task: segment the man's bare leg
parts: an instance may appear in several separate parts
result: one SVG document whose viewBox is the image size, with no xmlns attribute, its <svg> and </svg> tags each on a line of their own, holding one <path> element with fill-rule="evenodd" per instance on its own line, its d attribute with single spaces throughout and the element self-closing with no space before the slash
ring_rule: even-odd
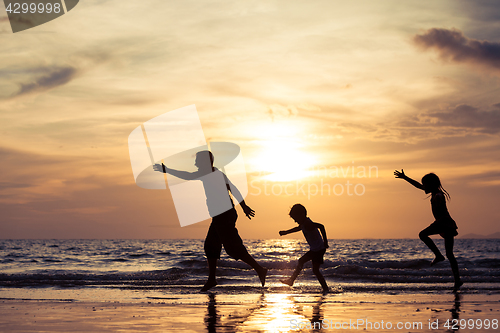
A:
<svg viewBox="0 0 500 333">
<path fill-rule="evenodd" d="M 261 282 L 262 286 L 265 286 L 265 282 L 268 269 L 263 267 L 259 264 L 253 259 L 250 254 L 246 253 L 246 254 L 242 256 L 241 260 L 251 266 L 257 273 Z"/>
<path fill-rule="evenodd" d="M 207 259 L 209 270 L 209 275 L 207 281 L 204 286 L 200 291 L 206 291 L 217 285 L 216 280 L 216 274 L 217 258 L 209 258 Z"/>
</svg>

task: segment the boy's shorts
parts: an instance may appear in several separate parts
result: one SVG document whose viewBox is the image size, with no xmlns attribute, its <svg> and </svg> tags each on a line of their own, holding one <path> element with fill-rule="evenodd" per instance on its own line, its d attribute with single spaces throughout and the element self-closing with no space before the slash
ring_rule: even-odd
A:
<svg viewBox="0 0 500 333">
<path fill-rule="evenodd" d="M 321 249 L 323 250 L 315 251 L 311 251 L 311 250 L 305 253 L 299 260 L 302 260 L 306 262 L 310 260 L 314 263 L 322 264 L 325 262 L 324 261 L 323 257 L 326 251 L 326 249 Z"/>
</svg>

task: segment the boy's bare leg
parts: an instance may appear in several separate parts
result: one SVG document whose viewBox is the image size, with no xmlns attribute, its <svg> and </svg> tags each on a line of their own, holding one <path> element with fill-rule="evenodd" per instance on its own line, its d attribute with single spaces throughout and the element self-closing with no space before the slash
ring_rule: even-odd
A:
<svg viewBox="0 0 500 333">
<path fill-rule="evenodd" d="M 242 256 L 241 260 L 249 265 L 253 268 L 254 268 L 258 275 L 261 282 L 262 286 L 264 286 L 268 269 L 263 267 L 255 261 L 255 259 L 247 252 Z"/>
<path fill-rule="evenodd" d="M 200 291 L 206 291 L 217 285 L 216 280 L 216 274 L 217 258 L 209 258 L 207 259 L 209 270 L 209 275 L 207 281 L 204 286 Z"/>
<path fill-rule="evenodd" d="M 315 274 L 323 289 L 323 292 L 328 292 L 329 290 L 328 286 L 324 278 L 319 269 L 321 264 L 314 262 L 313 263 L 313 273 Z"/>
<path fill-rule="evenodd" d="M 281 280 L 279 281 L 290 286 L 293 286 L 294 282 L 300 273 L 303 268 L 303 266 L 307 260 L 303 259 L 305 257 L 301 257 L 298 262 L 297 266 L 291 277 L 287 279 Z"/>
</svg>

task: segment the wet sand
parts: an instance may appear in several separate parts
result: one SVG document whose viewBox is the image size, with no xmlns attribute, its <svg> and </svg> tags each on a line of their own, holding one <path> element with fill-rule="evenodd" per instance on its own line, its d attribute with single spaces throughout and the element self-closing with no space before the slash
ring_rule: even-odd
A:
<svg viewBox="0 0 500 333">
<path fill-rule="evenodd" d="M 461 294 L 401 294 L 397 295 L 344 293 L 323 295 L 319 294 L 310 294 L 303 296 L 295 294 L 275 293 L 232 295 L 217 292 L 198 295 L 170 295 L 148 301 L 127 302 L 113 301 L 102 302 L 38 300 L 0 299 L 0 326 L 2 332 L 272 332 L 346 332 L 356 330 L 383 332 L 444 332 L 452 329 L 444 327 L 446 321 L 456 319 L 457 328 L 466 321 L 468 326 L 460 331 L 479 332 L 490 332 L 499 331 L 498 325 L 495 330 L 494 320 L 500 320 L 500 295 Z M 476 328 L 478 324 L 483 325 L 481 329 Z M 475 320 L 472 328 L 470 319 Z M 489 322 L 490 329 L 484 329 Z"/>
</svg>

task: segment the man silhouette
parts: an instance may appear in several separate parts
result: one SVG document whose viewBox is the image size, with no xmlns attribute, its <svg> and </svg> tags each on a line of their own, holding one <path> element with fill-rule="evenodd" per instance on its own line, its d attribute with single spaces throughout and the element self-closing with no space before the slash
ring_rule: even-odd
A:
<svg viewBox="0 0 500 333">
<path fill-rule="evenodd" d="M 171 169 L 162 164 L 154 164 L 154 170 L 170 174 L 178 178 L 186 180 L 199 180 L 203 183 L 208 211 L 212 217 L 212 222 L 207 233 L 204 244 L 204 250 L 207 258 L 209 270 L 209 275 L 207 280 L 201 291 L 206 291 L 217 285 L 216 278 L 216 271 L 217 261 L 220 257 L 220 253 L 223 245 L 227 254 L 236 260 L 240 259 L 255 269 L 263 287 L 265 284 L 265 280 L 267 273 L 267 269 L 258 264 L 248 252 L 246 249 L 235 225 L 237 218 L 237 213 L 229 193 L 239 202 L 246 216 L 250 219 L 255 215 L 254 210 L 247 206 L 240 192 L 230 181 L 225 174 L 213 166 L 214 158 L 213 154 L 209 150 L 201 151 L 196 154 L 195 165 L 199 171 L 190 172 Z"/>
</svg>

